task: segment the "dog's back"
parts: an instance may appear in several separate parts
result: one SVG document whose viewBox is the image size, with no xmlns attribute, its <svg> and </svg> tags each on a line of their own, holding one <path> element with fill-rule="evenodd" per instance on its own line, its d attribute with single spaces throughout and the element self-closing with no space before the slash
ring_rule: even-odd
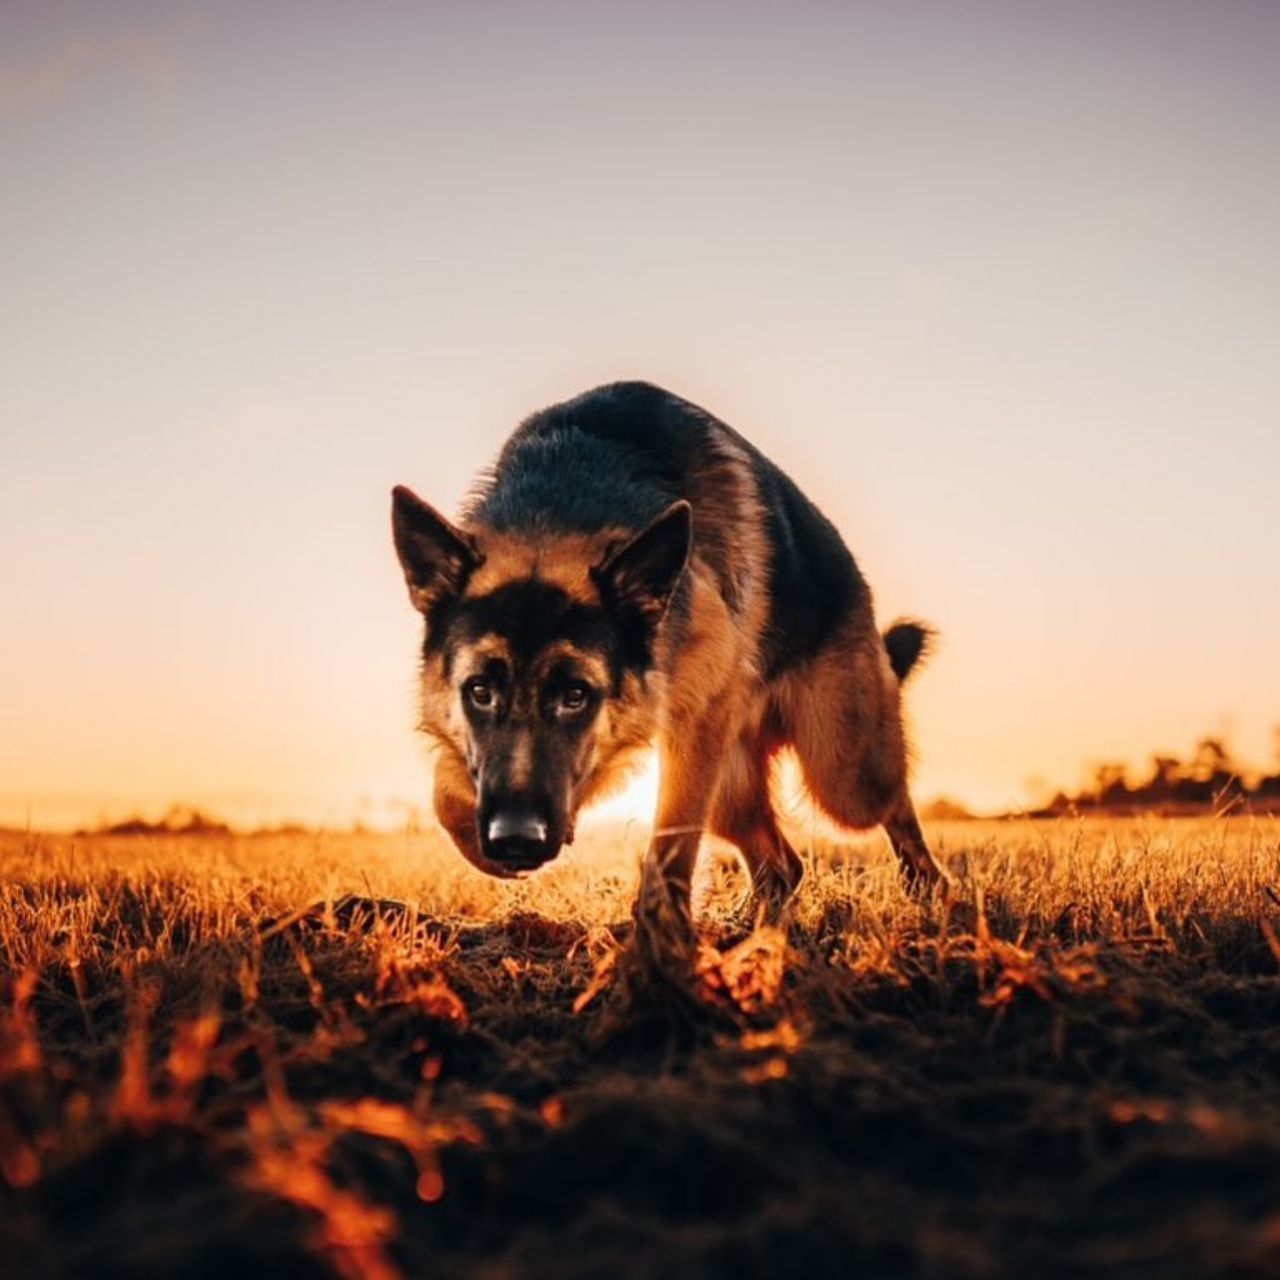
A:
<svg viewBox="0 0 1280 1280">
<path fill-rule="evenodd" d="M 739 622 L 759 613 L 757 655 L 762 672 L 770 679 L 814 654 L 862 605 L 870 625 L 869 593 L 854 560 L 834 526 L 784 472 L 732 428 L 698 406 L 648 382 L 630 381 L 602 386 L 530 416 L 516 429 L 466 505 L 466 519 L 509 533 L 575 532 L 588 534 L 615 527 L 638 531 L 678 499 L 689 500 L 694 512 L 694 553 L 714 575 L 724 600 Z M 680 618 L 687 591 L 678 595 L 674 616 Z M 763 610 L 749 607 L 760 598 Z"/>
</svg>

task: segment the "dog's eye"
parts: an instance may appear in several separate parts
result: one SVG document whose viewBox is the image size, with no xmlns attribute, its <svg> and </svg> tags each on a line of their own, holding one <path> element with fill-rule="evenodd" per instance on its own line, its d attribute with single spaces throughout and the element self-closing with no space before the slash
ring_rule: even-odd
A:
<svg viewBox="0 0 1280 1280">
<path fill-rule="evenodd" d="M 564 709 L 570 712 L 578 712 L 586 707 L 589 697 L 589 690 L 584 684 L 577 683 L 567 686 L 562 695 L 561 702 Z"/>
<path fill-rule="evenodd" d="M 494 697 L 493 688 L 487 681 L 479 678 L 474 678 L 467 681 L 463 687 L 464 696 L 475 706 L 481 708 L 487 708 L 492 705 Z"/>
</svg>

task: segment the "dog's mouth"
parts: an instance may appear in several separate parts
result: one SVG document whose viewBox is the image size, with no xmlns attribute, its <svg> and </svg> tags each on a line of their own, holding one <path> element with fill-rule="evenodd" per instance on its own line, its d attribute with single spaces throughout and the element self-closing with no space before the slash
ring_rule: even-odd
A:
<svg viewBox="0 0 1280 1280">
<path fill-rule="evenodd" d="M 491 864 L 500 869 L 500 874 L 509 877 L 524 877 L 540 869 L 554 860 L 559 851 L 558 847 L 553 849 L 531 848 L 526 851 L 507 852 L 501 859 L 489 858 Z"/>
<path fill-rule="evenodd" d="M 555 859 L 559 850 L 540 856 L 531 856 L 523 858 L 509 858 L 499 861 L 484 855 L 470 859 L 476 867 L 491 877 L 505 879 L 524 879 L 543 868 Z"/>
</svg>

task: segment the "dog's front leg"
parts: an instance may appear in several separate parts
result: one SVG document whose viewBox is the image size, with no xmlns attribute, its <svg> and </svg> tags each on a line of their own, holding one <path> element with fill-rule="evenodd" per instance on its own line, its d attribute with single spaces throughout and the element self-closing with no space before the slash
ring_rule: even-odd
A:
<svg viewBox="0 0 1280 1280">
<path fill-rule="evenodd" d="M 660 788 L 653 835 L 642 866 L 640 889 L 635 909 L 637 954 L 646 969 L 687 969 L 695 947 L 690 902 L 691 882 L 702 833 L 706 825 L 729 738 L 729 716 L 722 708 L 706 709 L 694 723 L 669 726 L 659 742 Z"/>
</svg>

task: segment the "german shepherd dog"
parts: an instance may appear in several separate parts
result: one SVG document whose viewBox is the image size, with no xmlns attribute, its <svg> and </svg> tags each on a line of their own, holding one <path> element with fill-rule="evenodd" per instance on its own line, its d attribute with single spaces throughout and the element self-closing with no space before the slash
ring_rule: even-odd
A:
<svg viewBox="0 0 1280 1280">
<path fill-rule="evenodd" d="M 922 835 L 909 795 L 900 688 L 928 645 L 929 629 L 905 620 L 878 634 L 868 587 L 836 529 L 779 469 L 729 426 L 672 393 L 640 381 L 604 386 L 534 414 L 519 426 L 473 490 L 456 525 L 402 486 L 393 490 L 393 534 L 412 604 L 426 619 L 421 672 L 421 729 L 439 746 L 433 791 L 436 814 L 464 856 L 490 876 L 516 877 L 548 863 L 573 839 L 577 813 L 620 782 L 639 753 L 657 740 L 661 781 L 655 828 L 644 863 L 637 919 L 690 937 L 689 886 L 700 838 L 708 829 L 740 849 L 763 907 L 775 916 L 801 880 L 802 861 L 780 831 L 770 793 L 771 760 L 784 747 L 795 749 L 809 793 L 830 818 L 847 829 L 884 825 L 910 886 L 930 888 L 943 879 Z"/>
</svg>

